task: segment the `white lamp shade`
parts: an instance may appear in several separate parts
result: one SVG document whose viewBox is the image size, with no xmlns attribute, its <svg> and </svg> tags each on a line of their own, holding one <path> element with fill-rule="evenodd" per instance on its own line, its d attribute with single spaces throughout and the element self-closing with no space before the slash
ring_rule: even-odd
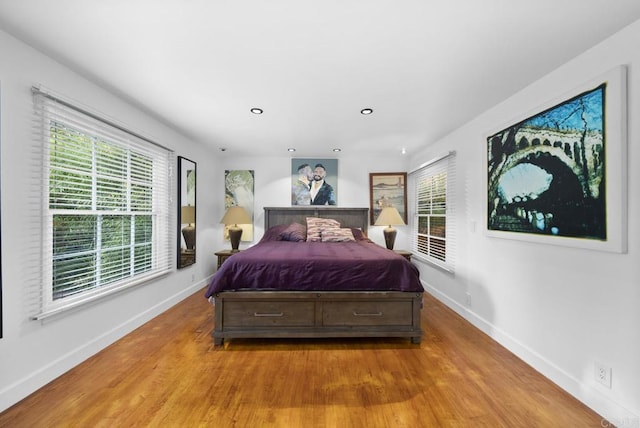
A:
<svg viewBox="0 0 640 428">
<path fill-rule="evenodd" d="M 182 206 L 181 209 L 181 223 L 184 224 L 190 224 L 195 223 L 195 206 Z"/>
<path fill-rule="evenodd" d="M 252 223 L 252 220 L 244 209 L 244 208 L 237 206 L 232 206 L 231 208 L 230 206 L 221 220 L 220 223 L 227 225 L 248 224 Z"/>
<path fill-rule="evenodd" d="M 405 225 L 404 221 L 395 207 L 384 207 L 375 222 L 375 225 L 379 226 L 386 225 L 390 226 L 395 225 Z"/>
</svg>

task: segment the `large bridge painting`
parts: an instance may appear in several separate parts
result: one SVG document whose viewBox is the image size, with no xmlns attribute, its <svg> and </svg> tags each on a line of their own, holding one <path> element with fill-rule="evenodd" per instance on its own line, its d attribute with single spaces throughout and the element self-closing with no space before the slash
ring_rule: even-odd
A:
<svg viewBox="0 0 640 428">
<path fill-rule="evenodd" d="M 605 105 L 607 84 L 603 83 L 578 95 L 488 137 L 488 230 L 601 240 L 607 240 L 605 165 Z"/>
</svg>

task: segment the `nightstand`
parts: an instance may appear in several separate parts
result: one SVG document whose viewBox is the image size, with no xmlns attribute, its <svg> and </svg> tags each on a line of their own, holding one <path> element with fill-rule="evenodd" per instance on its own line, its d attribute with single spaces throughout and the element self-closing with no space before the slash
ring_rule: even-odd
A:
<svg viewBox="0 0 640 428">
<path fill-rule="evenodd" d="M 412 253 L 412 252 L 404 250 L 394 250 L 394 252 L 402 256 L 409 261 L 411 261 Z"/>
<path fill-rule="evenodd" d="M 217 268 L 218 270 L 227 258 L 228 258 L 234 254 L 238 253 L 242 250 L 220 250 L 214 253 L 217 257 Z"/>
<path fill-rule="evenodd" d="M 180 267 L 185 267 L 191 265 L 195 263 L 195 250 L 182 249 L 181 251 L 180 258 Z"/>
</svg>

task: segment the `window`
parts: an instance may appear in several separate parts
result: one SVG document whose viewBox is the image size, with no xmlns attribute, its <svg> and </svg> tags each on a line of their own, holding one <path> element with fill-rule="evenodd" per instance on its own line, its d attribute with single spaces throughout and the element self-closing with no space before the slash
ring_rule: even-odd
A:
<svg viewBox="0 0 640 428">
<path fill-rule="evenodd" d="M 414 213 L 412 227 L 412 251 L 417 258 L 427 261 L 453 273 L 455 265 L 455 247 L 454 206 L 455 200 L 453 196 L 455 177 L 454 152 L 445 156 L 426 163 L 409 174 L 411 195 L 414 200 Z"/>
<path fill-rule="evenodd" d="M 39 123 L 36 139 L 40 149 L 43 188 L 41 217 L 42 221 L 42 293 L 40 318 L 148 280 L 171 270 L 171 236 L 169 232 L 170 216 L 170 179 L 171 152 L 123 128 L 40 90 L 34 88 L 34 97 Z"/>
</svg>

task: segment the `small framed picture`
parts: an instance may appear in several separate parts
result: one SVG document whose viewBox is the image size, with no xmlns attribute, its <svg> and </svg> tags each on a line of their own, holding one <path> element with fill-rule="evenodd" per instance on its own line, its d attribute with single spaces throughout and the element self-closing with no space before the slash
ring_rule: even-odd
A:
<svg viewBox="0 0 640 428">
<path fill-rule="evenodd" d="M 389 173 L 370 173 L 370 224 L 374 225 L 377 218 L 383 208 L 389 206 L 395 207 L 398 210 L 406 225 L 407 221 L 407 187 L 406 189 L 407 176 L 407 172 L 391 172 Z"/>
</svg>

